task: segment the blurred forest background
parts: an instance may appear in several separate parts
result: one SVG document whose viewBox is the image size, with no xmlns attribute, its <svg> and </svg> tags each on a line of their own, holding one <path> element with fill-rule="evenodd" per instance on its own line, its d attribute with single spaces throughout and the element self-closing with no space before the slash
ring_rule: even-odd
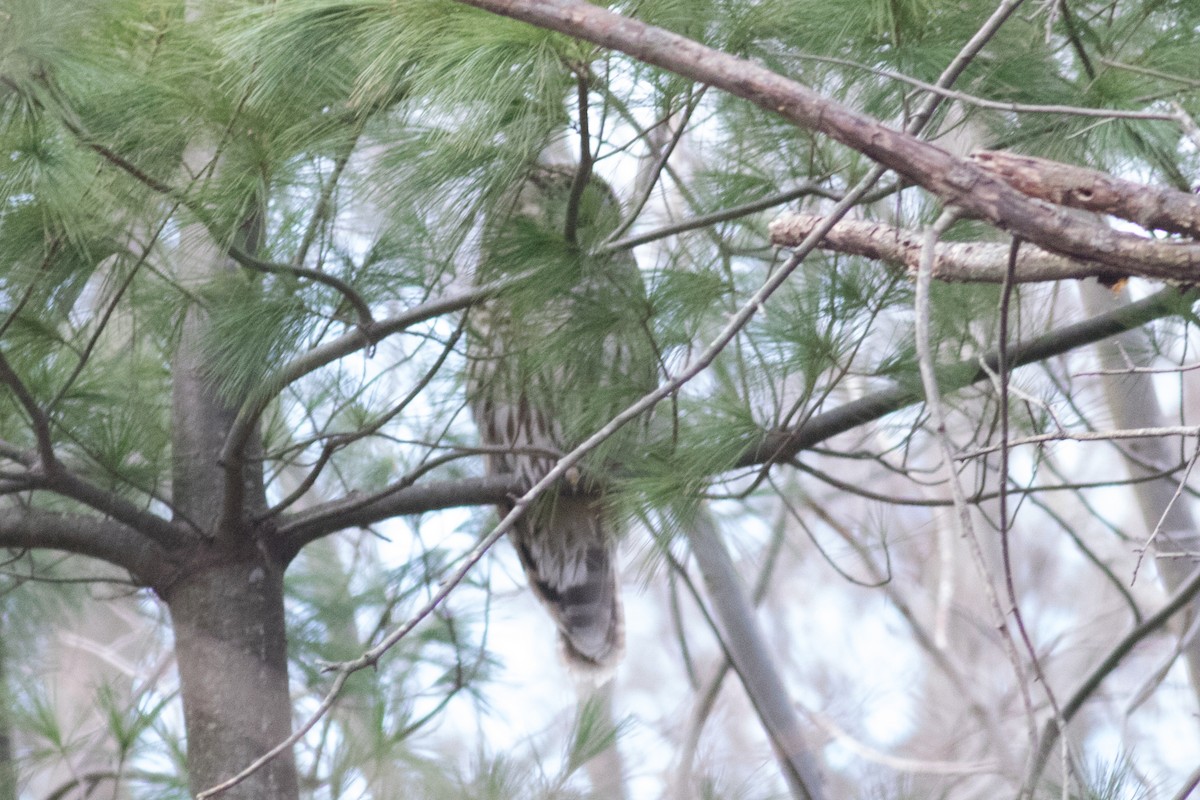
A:
<svg viewBox="0 0 1200 800">
<path fill-rule="evenodd" d="M 1180 798 L 1200 784 L 1200 672 L 1197 331 L 1200 137 L 1200 4 L 1190 0 L 650 0 L 595 6 L 573 0 L 341 0 L 0 0 L 0 800 L 223 798 Z M 488 473 L 464 388 L 473 315 L 500 302 L 529 324 L 523 346 L 543 364 L 567 363 L 615 336 L 633 335 L 659 387 L 622 431 L 567 475 L 547 491 L 592 491 L 618 526 L 628 654 L 602 690 L 578 683 L 557 658 L 554 625 L 532 596 L 494 508 L 531 487 Z M 635 258 L 646 292 L 628 306 L 553 317 L 587 270 Z M 513 215 L 513 195 L 545 163 L 569 167 L 573 196 Z M 626 403 L 595 413 L 596 386 L 565 381 L 561 409 L 592 409 L 563 423 L 581 442 Z M 499 269 L 483 270 L 491 230 L 518 231 Z M 618 202 L 600 215 L 579 198 L 602 180 Z M 202 794 L 274 749 L 273 755 L 219 794 Z M 804 235 L 834 225 L 820 246 Z"/>
</svg>

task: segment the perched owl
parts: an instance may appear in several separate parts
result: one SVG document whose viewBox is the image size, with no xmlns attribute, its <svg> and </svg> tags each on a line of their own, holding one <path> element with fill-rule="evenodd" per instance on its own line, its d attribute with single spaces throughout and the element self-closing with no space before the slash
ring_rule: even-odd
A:
<svg viewBox="0 0 1200 800">
<path fill-rule="evenodd" d="M 640 273 L 631 253 L 591 256 L 586 251 L 614 229 L 620 216 L 617 200 L 607 185 L 593 177 L 579 198 L 573 244 L 565 233 L 575 167 L 540 165 L 532 168 L 521 187 L 485 226 L 477 283 L 534 271 L 537 276 L 472 312 L 468 344 L 468 396 L 483 445 L 497 449 L 486 457 L 489 474 L 514 474 L 526 488 L 545 476 L 559 458 L 623 408 L 653 388 L 658 370 L 647 332 L 647 301 Z M 623 652 L 623 618 L 614 565 L 615 521 L 596 487 L 585 478 L 576 490 L 550 494 L 528 510 L 509 534 L 533 590 L 557 622 L 563 658 L 574 673 L 601 678 L 613 668 Z M 601 475 L 619 465 L 636 441 L 638 427 L 633 425 L 586 460 L 581 475 Z"/>
</svg>

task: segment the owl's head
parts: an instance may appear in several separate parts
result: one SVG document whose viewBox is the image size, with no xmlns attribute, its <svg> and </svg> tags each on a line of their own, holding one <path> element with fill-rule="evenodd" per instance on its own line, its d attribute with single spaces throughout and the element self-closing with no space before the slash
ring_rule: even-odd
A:
<svg viewBox="0 0 1200 800">
<path fill-rule="evenodd" d="M 577 167 L 573 165 L 537 165 L 529 173 L 516 194 L 511 210 L 510 223 L 522 221 L 541 229 L 542 233 L 565 238 L 568 212 L 573 187 L 577 178 Z M 579 247 L 585 251 L 601 242 L 620 223 L 620 204 L 614 192 L 606 182 L 592 174 L 583 188 L 578 200 L 575 224 L 575 238 Z"/>
</svg>

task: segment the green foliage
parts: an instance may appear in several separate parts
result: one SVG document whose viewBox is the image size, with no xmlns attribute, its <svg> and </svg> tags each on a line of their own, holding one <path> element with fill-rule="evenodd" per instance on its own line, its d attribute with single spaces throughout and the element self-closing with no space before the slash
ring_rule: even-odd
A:
<svg viewBox="0 0 1200 800">
<path fill-rule="evenodd" d="M 616 744 L 625 722 L 614 726 L 609 720 L 603 693 L 596 693 L 580 704 L 571 734 L 567 740 L 566 767 L 563 775 L 569 775 Z"/>
<path fill-rule="evenodd" d="M 817 214 L 872 166 L 866 158 L 754 106 L 613 52 L 445 0 L 291 0 L 287 3 L 5 0 L 0 7 L 0 352 L 20 380 L 0 385 L 0 529 L 32 508 L 116 517 L 23 479 L 37 441 L 27 398 L 44 413 L 56 455 L 70 472 L 111 499 L 169 520 L 178 419 L 172 407 L 180 347 L 195 347 L 230 419 L 248 396 L 266 393 L 261 462 L 270 506 L 302 488 L 281 514 L 241 508 L 258 547 L 271 551 L 300 514 L 446 480 L 472 485 L 483 469 L 464 393 L 467 347 L 485 313 L 505 332 L 516 384 L 553 401 L 567 441 L 578 442 L 697 356 L 783 260 L 767 243 L 766 224 L 778 208 L 736 215 L 728 210 L 810 182 L 818 190 L 790 204 Z M 671 554 L 709 496 L 766 497 L 761 468 L 735 469 L 761 437 L 883 388 L 917 386 L 911 282 L 896 268 L 847 255 L 812 254 L 708 370 L 601 446 L 585 462 L 614 514 L 651 529 Z M 378 666 L 349 682 L 345 705 L 303 740 L 300 752 L 313 797 L 387 796 L 390 779 L 411 781 L 418 797 L 583 797 L 582 766 L 631 733 L 590 705 L 512 748 L 486 740 L 501 665 L 491 624 L 494 582 L 476 575 Z M 897 75 L 933 82 L 996 6 L 986 0 L 660 0 L 612 7 L 777 70 L 899 129 L 925 96 Z M 961 74 L 956 89 L 995 101 L 1200 114 L 1199 4 L 1188 2 L 1026 4 Z M 489 517 L 483 511 L 408 520 L 309 544 L 288 571 L 292 676 L 302 717 L 328 684 L 320 663 L 356 656 L 430 597 Z M 924 134 L 941 145 L 1005 147 L 1190 189 L 1200 158 L 1174 122 L 983 109 L 961 98 L 948 100 Z M 88 698 L 134 797 L 182 797 L 185 757 L 170 682 L 136 696 L 106 682 Z M 997 343 L 997 287 L 935 285 L 931 303 L 935 360 L 967 364 Z M 11 692 L 29 770 L 77 756 L 80 748 L 51 694 L 35 686 Z M 860 437 L 901 435 L 879 453 L 847 444 L 845 483 L 857 488 L 857 463 L 872 460 L 896 474 L 910 469 L 931 439 L 918 410 Z M 2 617 L 22 678 L 37 676 L 39 607 L 25 587 Z M 383 322 L 479 283 L 507 279 L 498 294 L 377 337 L 351 298 Z M 917 228 L 939 211 L 918 189 L 894 184 L 854 214 Z M 700 780 L 702 796 L 768 796 L 765 758 Z M 1018 291 L 1012 321 L 1026 337 L 1053 318 L 1046 304 Z M 1051 428 L 1051 389 L 1014 384 L 1047 403 L 1014 413 L 1014 425 Z M 720 219 L 622 250 L 613 241 L 712 213 Z M 237 267 L 221 251 L 235 241 L 274 265 L 269 275 Z M 995 408 L 988 389 L 946 399 L 951 408 L 987 416 Z M 1157 354 L 1179 352 L 1190 332 L 1179 324 L 1155 329 Z M 210 238 L 214 263 L 191 262 L 184 235 Z M 956 225 L 947 240 L 996 238 L 981 222 Z M 924 539 L 933 521 L 904 519 L 906 544 Z M 1104 779 L 1087 796 L 1120 796 L 1119 781 Z M 203 329 L 197 345 L 183 334 L 188 311 Z M 467 732 L 446 745 L 443 719 Z M 591 176 L 576 171 L 581 148 L 590 154 Z M 907 566 L 921 574 L 934 559 L 920 555 Z M 348 295 L 305 269 L 345 283 Z M 221 469 L 216 450 L 197 462 Z M 38 554 L 37 577 L 54 575 Z"/>
<path fill-rule="evenodd" d="M 205 345 L 210 355 L 207 361 L 224 397 L 232 401 L 238 400 L 289 357 L 297 353 L 304 342 L 306 329 L 312 322 L 306 318 L 309 311 L 298 298 L 291 281 L 267 281 L 241 273 L 227 273 L 204 287 L 202 298 L 209 316 Z"/>
</svg>

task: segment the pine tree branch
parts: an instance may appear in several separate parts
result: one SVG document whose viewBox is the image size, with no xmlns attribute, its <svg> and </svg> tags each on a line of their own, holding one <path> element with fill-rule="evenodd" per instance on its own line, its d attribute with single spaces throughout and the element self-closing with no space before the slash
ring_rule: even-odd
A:
<svg viewBox="0 0 1200 800">
<path fill-rule="evenodd" d="M 745 450 L 735 463 L 735 467 L 744 468 L 791 458 L 814 445 L 920 401 L 921 393 L 918 387 L 911 385 L 897 385 L 870 394 L 813 417 L 797 427 L 784 431 L 769 432 Z M 1176 314 L 1200 300 L 1200 290 L 1183 291 L 1167 288 L 1128 306 L 1055 330 L 1024 343 L 1009 347 L 1009 363 L 1012 368 L 1044 360 L 1140 326 L 1152 321 Z M 981 367 L 978 358 L 939 367 L 939 384 L 946 393 L 986 379 L 997 369 L 998 353 L 990 350 L 982 359 L 987 368 Z"/>
<path fill-rule="evenodd" d="M 822 236 L 857 203 L 878 178 L 882 170 L 877 167 L 851 189 L 807 240 L 799 246 L 785 264 L 774 272 L 738 310 L 704 350 L 670 379 L 611 418 L 607 423 L 559 460 L 550 471 L 531 487 L 521 486 L 509 512 L 492 532 L 473 550 L 466 563 L 450 580 L 456 583 L 462 580 L 466 572 L 501 535 L 508 530 L 535 499 L 560 481 L 570 469 L 588 453 L 629 422 L 650 410 L 706 369 L 743 328 L 816 246 Z M 237 431 L 245 442 L 254 422 L 239 432 L 239 424 L 243 424 L 243 415 L 239 413 L 226 444 L 227 451 Z M 351 505 L 357 512 L 374 507 L 356 502 Z M 402 489 L 387 496 L 393 502 L 408 490 Z M 398 637 L 385 646 L 380 644 L 380 655 L 396 643 Z M 256 418 L 267 403 L 265 399 L 251 419 Z M 440 598 L 431 601 L 430 610 L 440 602 Z"/>
<path fill-rule="evenodd" d="M 758 64 L 699 44 L 693 40 L 580 0 L 458 0 L 463 3 L 626 53 L 634 58 L 704 84 L 712 85 L 779 115 L 797 125 L 828 136 L 908 178 L 945 202 L 1050 251 L 1107 265 L 1118 272 L 1127 269 L 1131 260 L 1150 261 L 1144 266 L 1169 273 L 1185 271 L 1200 263 L 1200 243 L 1157 242 L 1147 248 L 1146 240 L 1070 214 L 1060 208 L 1026 196 L 968 159 L 960 158 L 932 144 L 886 126 Z"/>
<path fill-rule="evenodd" d="M 921 233 L 879 222 L 844 219 L 825 236 L 819 247 L 832 251 L 900 264 L 915 274 L 921 254 Z M 934 278 L 946 282 L 1002 283 L 1005 277 L 1008 245 L 994 242 L 939 242 L 935 249 Z M 1142 261 L 1130 262 L 1127 271 L 1117 276 L 1109 266 L 1070 258 L 1027 245 L 1021 248 L 1013 278 L 1018 284 L 1103 276 L 1105 280 L 1132 275 L 1161 279 L 1173 276 L 1140 272 Z M 790 247 L 802 240 L 824 218 L 818 215 L 786 211 L 770 224 L 771 242 L 779 246 Z M 1195 270 L 1195 279 L 1200 281 L 1200 263 Z"/>
<path fill-rule="evenodd" d="M 114 518 L 147 536 L 151 540 L 165 546 L 181 543 L 184 534 L 167 520 L 140 509 L 111 491 L 101 488 L 82 478 L 67 468 L 56 456 L 51 433 L 51 421 L 4 356 L 0 352 L 0 384 L 6 385 L 30 418 L 36 443 L 36 458 L 10 446 L 0 447 L 0 453 L 31 468 L 28 476 L 20 478 L 21 488 L 45 489 L 75 500 Z"/>
<path fill-rule="evenodd" d="M 167 550 L 152 541 L 139 530 L 115 520 L 82 514 L 70 514 L 23 507 L 0 508 L 0 547 L 18 549 L 53 549 L 104 560 L 129 572 L 140 585 L 157 584 L 167 577 L 173 563 Z"/>
<path fill-rule="evenodd" d="M 244 401 L 230 430 L 221 453 L 221 461 L 228 465 L 239 461 L 260 416 L 281 390 L 295 381 L 349 354 L 374 347 L 382 340 L 413 326 L 440 316 L 467 308 L 526 279 L 528 275 L 518 275 L 505 279 L 422 303 L 396 316 L 364 326 L 360 326 L 340 337 L 313 348 L 263 379 Z"/>
<path fill-rule="evenodd" d="M 355 310 L 361 324 L 372 323 L 372 315 L 366 301 L 348 284 L 335 276 L 295 264 L 282 264 L 258 258 L 227 239 L 206 209 L 187 196 L 185 192 L 145 172 L 135 163 L 98 141 L 85 130 L 82 125 L 64 105 L 58 118 L 80 143 L 148 188 L 176 202 L 194 214 L 233 261 L 245 268 L 264 273 L 289 274 L 328 286 L 341 294 Z"/>
<path fill-rule="evenodd" d="M 508 475 L 411 485 L 388 492 L 386 497 L 367 503 L 357 494 L 316 506 L 300 514 L 282 516 L 279 527 L 287 541 L 283 550 L 294 553 L 310 541 L 349 527 L 375 524 L 390 517 L 461 506 L 495 504 L 519 495 L 524 487 Z M 872 393 L 814 417 L 791 429 L 767 432 L 746 447 L 733 466 L 737 469 L 785 462 L 824 441 L 920 402 L 923 396 L 918 385 L 896 385 Z M 1176 313 L 1200 299 L 1200 291 L 1183 293 L 1171 287 L 1122 308 L 1056 330 L 1009 349 L 1010 368 L 1042 361 Z M 999 358 L 994 350 L 982 356 L 986 369 L 975 358 L 939 367 L 939 384 L 947 393 L 991 378 Z"/>
<path fill-rule="evenodd" d="M 985 47 L 995 36 L 1013 13 L 1023 4 L 1024 0 L 1002 0 L 992 13 L 944 69 L 933 86 L 933 92 L 928 95 L 906 127 L 906 132 L 913 135 L 920 134 L 946 98 L 937 92 L 944 90 L 949 90 Z"/>
</svg>

